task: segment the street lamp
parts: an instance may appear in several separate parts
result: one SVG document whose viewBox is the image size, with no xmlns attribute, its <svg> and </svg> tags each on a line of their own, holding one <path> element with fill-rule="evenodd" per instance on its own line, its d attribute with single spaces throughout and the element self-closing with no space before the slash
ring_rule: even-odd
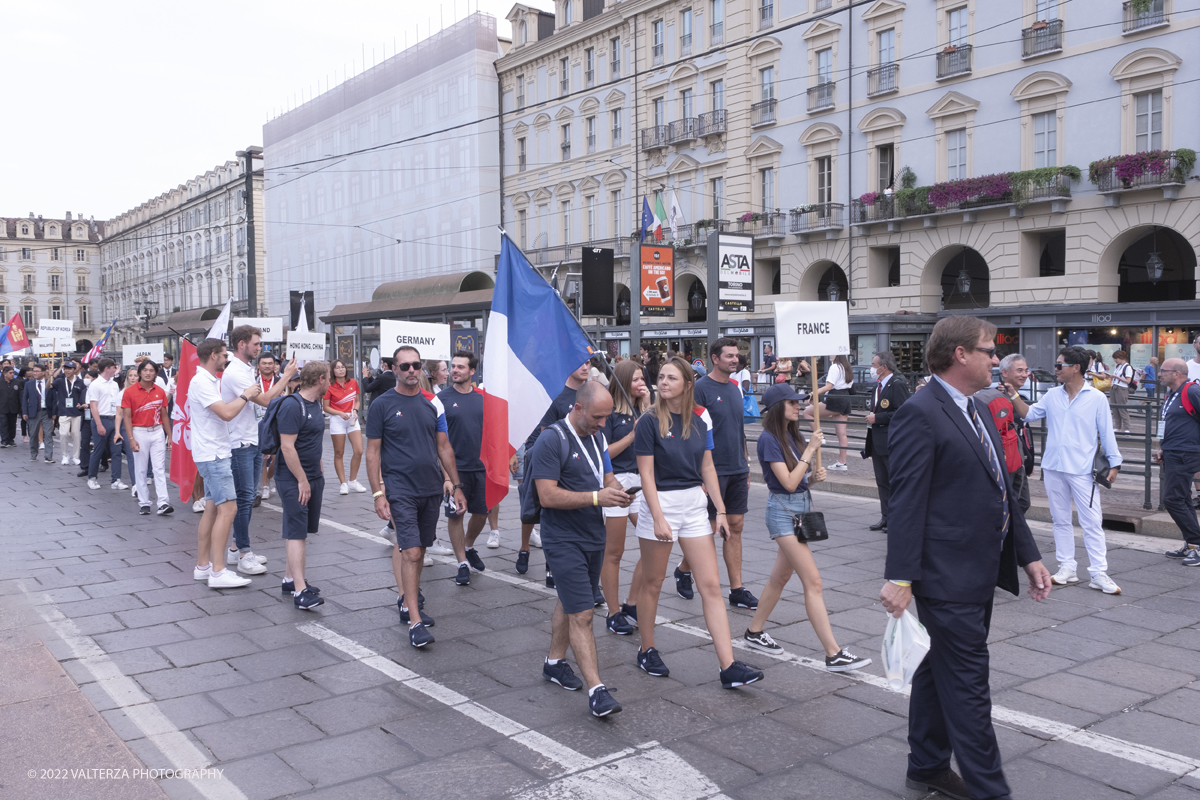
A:
<svg viewBox="0 0 1200 800">
<path fill-rule="evenodd" d="M 839 289 L 835 279 L 831 277 L 830 282 L 827 287 L 827 296 L 829 301 L 834 302 L 839 301 Z"/>
<path fill-rule="evenodd" d="M 143 333 L 147 332 L 150 324 L 150 321 L 158 315 L 159 307 L 159 301 L 156 299 L 147 299 L 135 302 L 135 315 L 141 323 Z"/>
<path fill-rule="evenodd" d="M 1151 253 L 1150 253 L 1146 263 L 1146 269 L 1149 279 L 1152 284 L 1156 284 L 1162 277 L 1164 270 L 1164 263 L 1157 250 L 1157 229 L 1155 229 Z"/>
<path fill-rule="evenodd" d="M 965 295 L 969 294 L 971 286 L 971 280 L 967 270 L 965 252 L 965 248 L 962 252 L 962 262 L 959 273 L 955 282 L 956 287 L 959 293 Z"/>
</svg>

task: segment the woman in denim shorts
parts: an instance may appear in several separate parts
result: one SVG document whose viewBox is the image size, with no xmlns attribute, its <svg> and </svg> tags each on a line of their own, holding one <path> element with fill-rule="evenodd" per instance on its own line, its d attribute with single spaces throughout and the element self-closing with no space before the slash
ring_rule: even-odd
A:
<svg viewBox="0 0 1200 800">
<path fill-rule="evenodd" d="M 755 614 L 744 636 L 745 642 L 750 646 L 769 653 L 780 654 L 784 650 L 762 629 L 793 573 L 798 574 L 802 582 L 807 616 L 824 648 L 826 668 L 832 671 L 845 671 L 864 667 L 871 663 L 870 659 L 859 658 L 838 646 L 832 632 L 822 595 L 821 579 L 809 546 L 795 537 L 793 516 L 811 511 L 809 465 L 823 443 L 823 435 L 818 431 L 807 444 L 800 430 L 801 397 L 791 386 L 780 384 L 768 389 L 764 395 L 763 430 L 757 442 L 757 455 L 770 495 L 767 503 L 766 522 L 769 535 L 778 544 L 777 558 Z M 812 482 L 822 482 L 826 476 L 825 468 L 816 468 L 811 475 Z"/>
</svg>

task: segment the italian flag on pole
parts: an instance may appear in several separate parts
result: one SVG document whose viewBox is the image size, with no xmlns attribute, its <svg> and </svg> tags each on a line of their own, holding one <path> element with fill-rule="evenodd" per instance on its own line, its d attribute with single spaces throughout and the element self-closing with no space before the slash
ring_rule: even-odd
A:
<svg viewBox="0 0 1200 800">
<path fill-rule="evenodd" d="M 663 199 L 662 192 L 657 192 L 655 198 L 653 231 L 657 241 L 662 241 L 664 237 L 664 225 L 667 221 L 667 214 L 663 204 Z"/>
</svg>

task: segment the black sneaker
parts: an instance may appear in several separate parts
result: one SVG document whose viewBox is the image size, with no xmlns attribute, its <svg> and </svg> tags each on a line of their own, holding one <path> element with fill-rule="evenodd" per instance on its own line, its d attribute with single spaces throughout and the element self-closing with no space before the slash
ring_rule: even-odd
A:
<svg viewBox="0 0 1200 800">
<path fill-rule="evenodd" d="M 425 598 L 422 591 L 419 590 L 418 597 L 418 608 L 423 610 L 425 603 Z M 404 596 L 401 594 L 398 601 L 398 605 L 403 605 Z"/>
<path fill-rule="evenodd" d="M 1167 551 L 1165 552 L 1165 556 L 1169 558 L 1185 558 L 1194 548 L 1185 542 L 1182 547 L 1177 550 Z"/>
<path fill-rule="evenodd" d="M 754 610 L 758 608 L 758 600 L 749 590 L 744 587 L 730 590 L 728 598 L 731 607 L 739 607 Z"/>
<path fill-rule="evenodd" d="M 51 464 L 55 463 L 55 459 L 52 457 L 47 457 L 43 459 L 45 463 L 51 463 Z"/>
<path fill-rule="evenodd" d="M 624 613 L 619 612 L 606 618 L 606 624 L 609 631 L 618 635 L 628 635 L 635 631 L 635 626 L 629 622 Z"/>
<path fill-rule="evenodd" d="M 551 572 L 547 569 L 545 581 L 545 585 L 549 588 L 556 588 L 555 580 Z"/>
<path fill-rule="evenodd" d="M 294 605 L 297 609 L 304 610 L 310 610 L 324 603 L 324 599 L 320 597 L 318 591 L 314 591 L 314 587 L 307 586 L 304 590 L 294 595 L 293 599 Z"/>
<path fill-rule="evenodd" d="M 589 704 L 590 712 L 593 716 L 600 717 L 604 717 L 622 710 L 621 705 L 611 696 L 610 691 L 607 687 L 601 685 L 592 693 L 589 699 Z"/>
<path fill-rule="evenodd" d="M 652 647 L 644 651 L 639 650 L 636 659 L 637 666 L 651 676 L 660 677 L 664 677 L 669 676 L 669 670 L 661 658 L 657 649 Z"/>
<path fill-rule="evenodd" d="M 415 648 L 421 648 L 435 641 L 434 637 L 427 629 L 427 624 L 417 623 L 409 628 L 409 632 L 410 644 Z"/>
<path fill-rule="evenodd" d="M 623 614 L 630 620 L 634 627 L 637 627 L 638 623 L 637 618 L 637 609 L 636 605 L 622 604 L 619 612 Z"/>
<path fill-rule="evenodd" d="M 825 658 L 826 670 L 833 672 L 842 672 L 860 669 L 867 666 L 872 663 L 871 659 L 858 657 L 843 648 L 834 656 Z"/>
<path fill-rule="evenodd" d="M 174 513 L 174 507 L 168 504 L 163 504 L 158 507 L 157 512 L 158 515 L 169 515 Z"/>
<path fill-rule="evenodd" d="M 576 691 L 583 688 L 583 683 L 574 673 L 568 662 L 564 659 L 555 664 L 543 661 L 543 677 L 547 680 L 571 691 Z"/>
<path fill-rule="evenodd" d="M 729 667 L 720 671 L 719 676 L 723 688 L 731 689 L 757 682 L 764 678 L 763 672 L 752 666 L 739 661 L 734 661 Z"/>
<path fill-rule="evenodd" d="M 530 554 L 528 550 L 520 550 L 518 554 L 515 567 L 517 573 L 522 574 L 528 573 L 529 559 Z"/>
<path fill-rule="evenodd" d="M 460 586 L 466 586 L 470 584 L 470 576 L 471 568 L 466 564 L 460 564 L 455 579 L 456 584 Z"/>
<path fill-rule="evenodd" d="M 694 595 L 692 575 L 691 572 L 682 572 L 679 567 L 676 567 L 674 574 L 677 592 L 680 598 L 689 600 L 693 599 Z"/>
<path fill-rule="evenodd" d="M 746 644 L 761 651 L 777 655 L 783 653 L 784 649 L 779 645 L 764 631 L 755 632 L 748 629 L 744 635 L 744 640 Z"/>
<path fill-rule="evenodd" d="M 139 515 L 151 515 L 151 510 L 150 506 L 139 506 Z"/>
<path fill-rule="evenodd" d="M 407 625 L 410 623 L 410 615 L 408 610 L 403 607 L 403 598 L 401 597 L 397 602 L 401 622 Z M 421 622 L 424 627 L 433 627 L 435 623 L 433 618 L 425 614 L 423 610 L 419 610 Z"/>
<path fill-rule="evenodd" d="M 76 477 L 87 477 L 88 475 L 88 470 L 85 468 L 76 473 Z"/>
<path fill-rule="evenodd" d="M 468 548 L 466 551 L 466 559 L 472 569 L 478 572 L 483 572 L 486 568 L 482 559 L 475 548 Z"/>
</svg>

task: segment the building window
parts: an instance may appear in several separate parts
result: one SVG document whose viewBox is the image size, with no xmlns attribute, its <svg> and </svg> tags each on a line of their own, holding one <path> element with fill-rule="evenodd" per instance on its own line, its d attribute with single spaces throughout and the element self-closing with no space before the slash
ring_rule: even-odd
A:
<svg viewBox="0 0 1200 800">
<path fill-rule="evenodd" d="M 77 275 L 77 293 L 83 294 L 88 293 L 88 279 L 86 275 Z"/>
<path fill-rule="evenodd" d="M 1032 118 L 1033 126 L 1033 146 L 1034 168 L 1051 167 L 1057 166 L 1057 113 L 1052 111 L 1034 114 Z"/>
<path fill-rule="evenodd" d="M 51 260 L 56 262 L 61 260 L 60 249 L 56 247 L 51 249 L 52 256 Z"/>
<path fill-rule="evenodd" d="M 563 20 L 564 26 L 572 24 L 573 20 L 573 0 L 566 0 L 563 7 Z"/>
<path fill-rule="evenodd" d="M 666 124 L 665 115 L 665 100 L 662 98 L 656 98 L 653 102 L 653 110 L 654 126 L 662 126 Z"/>
<path fill-rule="evenodd" d="M 710 46 L 720 45 L 723 41 L 723 10 L 724 0 L 712 0 L 711 11 Z"/>
<path fill-rule="evenodd" d="M 1036 19 L 1041 20 L 1048 21 L 1057 19 L 1057 12 L 1059 0 L 1036 0 Z M 1159 0 L 1159 4 L 1161 5 L 1161 0 Z"/>
<path fill-rule="evenodd" d="M 85 304 L 79 306 L 79 317 L 80 327 L 87 330 L 90 326 L 89 311 L 89 306 Z"/>
<path fill-rule="evenodd" d="M 35 290 L 35 276 L 31 274 L 26 274 L 22 276 L 22 291 L 27 293 Z"/>
<path fill-rule="evenodd" d="M 723 101 L 723 80 L 716 80 L 711 83 L 711 110 L 716 111 L 723 110 L 724 106 Z"/>
<path fill-rule="evenodd" d="M 528 27 L 526 21 L 522 20 L 519 25 L 519 43 L 523 45 L 528 43 Z"/>
<path fill-rule="evenodd" d="M 611 111 L 612 131 L 612 139 L 611 143 L 614 148 L 622 143 L 622 109 L 618 108 Z"/>
<path fill-rule="evenodd" d="M 597 144 L 596 127 L 596 116 L 591 116 L 586 118 L 587 150 L 588 154 L 595 153 Z"/>
<path fill-rule="evenodd" d="M 594 86 L 595 58 L 594 48 L 587 48 L 585 51 L 585 82 L 587 87 L 590 88 Z"/>
<path fill-rule="evenodd" d="M 62 305 L 50 305 L 50 311 L 51 319 L 55 320 L 59 320 L 63 319 L 62 314 Z"/>
<path fill-rule="evenodd" d="M 827 204 L 832 202 L 833 193 L 832 156 L 825 156 L 816 158 L 817 184 L 817 204 Z"/>
<path fill-rule="evenodd" d="M 587 242 L 593 242 L 597 240 L 596 221 L 596 196 L 590 195 L 585 198 L 585 205 L 587 212 Z"/>
<path fill-rule="evenodd" d="M 652 58 L 654 64 L 662 64 L 664 57 L 664 22 L 660 20 L 652 22 Z"/>
<path fill-rule="evenodd" d="M 75 258 L 76 262 L 86 262 L 86 254 L 85 250 L 81 249 L 76 250 Z"/>
<path fill-rule="evenodd" d="M 768 28 L 773 26 L 773 0 L 760 0 L 759 15 L 760 13 L 760 28 Z"/>
<path fill-rule="evenodd" d="M 766 101 L 774 99 L 774 67 L 768 67 L 760 70 L 760 92 L 762 101 Z"/>
<path fill-rule="evenodd" d="M 1162 145 L 1162 92 L 1161 90 L 1142 93 L 1135 95 L 1135 152 L 1142 152 L 1161 149 Z"/>
<path fill-rule="evenodd" d="M 895 59 L 895 28 L 891 28 L 882 31 L 877 35 L 878 49 L 878 63 L 880 66 L 894 63 Z"/>
<path fill-rule="evenodd" d="M 562 133 L 562 141 L 561 143 L 562 157 L 563 162 L 571 159 L 571 128 L 570 124 L 564 124 L 561 129 Z"/>
<path fill-rule="evenodd" d="M 571 231 L 571 205 L 570 201 L 564 201 L 561 203 L 562 221 L 562 226 L 561 230 L 562 236 L 562 244 L 568 244 L 572 242 Z"/>
<path fill-rule="evenodd" d="M 570 91 L 570 70 L 569 59 L 565 58 L 560 60 L 560 81 L 561 95 L 564 96 L 568 95 Z"/>
<path fill-rule="evenodd" d="M 723 218 L 723 178 L 719 177 L 710 180 L 711 210 L 712 218 L 719 220 Z"/>
<path fill-rule="evenodd" d="M 681 108 L 681 118 L 686 120 L 695 116 L 694 111 L 694 92 L 690 88 L 682 91 L 680 96 Z"/>
<path fill-rule="evenodd" d="M 23 324 L 26 330 L 32 329 L 34 325 L 34 321 L 35 305 L 24 305 L 22 308 L 22 312 Z"/>
<path fill-rule="evenodd" d="M 774 206 L 775 185 L 773 168 L 760 169 L 760 184 L 762 207 L 763 211 L 770 211 Z"/>
<path fill-rule="evenodd" d="M 610 80 L 620 77 L 620 68 L 621 42 L 620 38 L 613 38 L 610 42 Z"/>
<path fill-rule="evenodd" d="M 948 11 L 948 44 L 956 46 L 967 44 L 968 34 L 968 8 L 965 6 Z"/>
<path fill-rule="evenodd" d="M 21 248 L 21 256 L 22 260 L 29 261 L 33 260 L 32 252 L 32 248 Z"/>
<path fill-rule="evenodd" d="M 525 83 L 523 75 L 517 75 L 516 80 L 516 105 L 518 110 L 525 108 Z"/>
<path fill-rule="evenodd" d="M 622 236 L 623 226 L 622 222 L 623 210 L 623 191 L 618 189 L 610 191 L 611 215 L 611 232 L 613 237 L 618 237 Z"/>
<path fill-rule="evenodd" d="M 946 132 L 947 152 L 947 169 L 946 180 L 952 180 L 967 178 L 966 129 L 957 129 Z"/>
<path fill-rule="evenodd" d="M 692 9 L 686 9 L 681 14 L 680 27 L 681 25 L 680 50 L 680 56 L 690 55 L 692 46 Z"/>
<path fill-rule="evenodd" d="M 525 137 L 517 138 L 518 160 L 518 171 L 523 172 L 527 169 L 527 141 Z"/>
<path fill-rule="evenodd" d="M 817 80 L 818 84 L 822 84 L 831 82 L 833 78 L 832 73 L 832 48 L 826 48 L 817 52 Z"/>
<path fill-rule="evenodd" d="M 517 212 L 518 218 L 518 230 L 520 246 L 524 249 L 527 245 L 528 223 L 528 215 L 526 210 L 520 210 Z"/>
<path fill-rule="evenodd" d="M 57 274 L 52 274 L 50 277 L 50 291 L 55 292 L 61 291 L 61 276 Z"/>
<path fill-rule="evenodd" d="M 879 193 L 883 193 L 893 185 L 894 155 L 894 144 L 888 144 L 877 147 L 877 159 L 878 177 L 877 184 Z"/>
</svg>

